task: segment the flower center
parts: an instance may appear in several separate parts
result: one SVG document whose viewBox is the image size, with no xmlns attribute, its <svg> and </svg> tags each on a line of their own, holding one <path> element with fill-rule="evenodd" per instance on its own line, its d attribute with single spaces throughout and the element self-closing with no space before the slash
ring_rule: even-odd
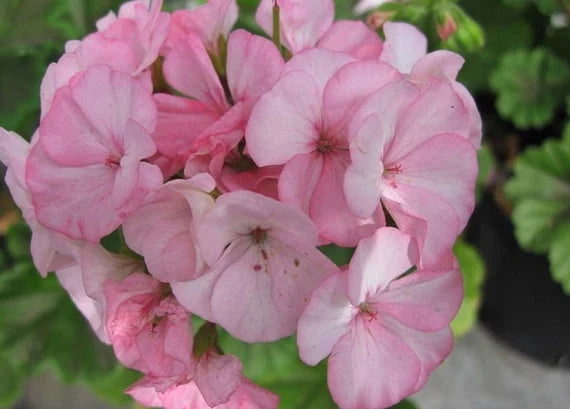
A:
<svg viewBox="0 0 570 409">
<path fill-rule="evenodd" d="M 253 240 L 255 244 L 259 244 L 265 241 L 267 234 L 266 230 L 264 230 L 258 227 L 250 233 Z"/>
<path fill-rule="evenodd" d="M 403 172 L 402 169 L 402 165 L 400 164 L 395 164 L 384 169 L 384 175 L 388 176 L 392 176 L 400 174 Z"/>
<path fill-rule="evenodd" d="M 360 311 L 361 314 L 367 317 L 369 322 L 370 322 L 377 319 L 377 317 L 378 313 L 372 309 L 370 305 L 366 302 L 362 302 L 358 307 Z"/>
</svg>

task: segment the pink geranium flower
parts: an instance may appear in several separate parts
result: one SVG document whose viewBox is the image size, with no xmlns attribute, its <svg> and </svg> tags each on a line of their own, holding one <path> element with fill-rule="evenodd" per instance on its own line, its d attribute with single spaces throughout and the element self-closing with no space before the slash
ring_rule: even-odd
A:
<svg viewBox="0 0 570 409">
<path fill-rule="evenodd" d="M 336 270 L 336 266 L 315 248 L 318 234 L 310 220 L 300 211 L 269 198 L 248 191 L 237 191 L 222 195 L 217 199 L 215 207 L 199 221 L 197 228 L 198 242 L 205 261 L 212 268 L 201 278 L 184 283 L 176 283 L 172 285 L 175 296 L 188 310 L 210 321 L 218 323 L 234 336 L 247 342 L 272 341 L 294 333 L 297 320 L 312 292 L 328 275 Z"/>
<path fill-rule="evenodd" d="M 191 366 L 190 360 L 192 347 L 191 324 L 188 314 L 171 295 L 165 295 L 165 286 L 150 276 L 140 273 L 133 273 L 120 282 L 110 279 L 103 284 L 107 308 L 106 315 L 106 330 L 117 357 L 124 365 L 154 377 L 172 377 L 181 376 L 188 372 Z"/>
<path fill-rule="evenodd" d="M 280 11 L 280 30 L 282 40 L 285 46 L 291 53 L 295 54 L 316 46 L 325 49 L 342 52 L 359 59 L 377 59 L 382 51 L 382 41 L 377 34 L 360 21 L 342 20 L 333 23 L 334 13 L 334 0 L 262 0 L 256 12 L 256 21 L 269 36 L 273 35 L 273 6 L 278 4 Z"/>
<path fill-rule="evenodd" d="M 383 207 L 388 211 L 398 227 L 416 239 L 421 251 L 421 264 L 427 266 L 437 263 L 440 258 L 451 249 L 458 235 L 465 227 L 474 207 L 474 190 L 478 167 L 475 149 L 469 141 L 469 112 L 459 96 L 447 82 L 434 80 L 426 91 L 422 92 L 407 81 L 395 82 L 384 87 L 367 100 L 355 115 L 349 130 L 351 163 L 346 174 L 344 186 L 348 204 L 354 213 L 362 217 L 368 217 Z"/>
<path fill-rule="evenodd" d="M 258 166 L 285 165 L 279 179 L 278 189 L 280 200 L 297 207 L 309 215 L 318 228 L 323 242 L 333 242 L 342 246 L 355 246 L 360 238 L 368 236 L 380 225 L 384 224 L 382 212 L 371 213 L 362 218 L 355 216 L 351 211 L 344 194 L 343 183 L 345 172 L 350 163 L 347 125 L 362 101 L 376 90 L 400 77 L 399 73 L 387 64 L 375 61 L 356 61 L 347 55 L 326 50 L 312 49 L 297 55 L 288 62 L 277 84 L 259 100 L 252 113 L 246 131 L 246 147 L 251 157 Z"/>
<path fill-rule="evenodd" d="M 169 14 L 161 11 L 163 0 L 153 0 L 149 7 L 149 1 L 135 0 L 123 4 L 119 11 L 118 16 L 112 12 L 97 22 L 98 31 L 89 35 L 81 41 L 71 41 L 66 44 L 66 52 L 57 63 L 52 63 L 48 68 L 41 84 L 41 97 L 42 117 L 47 114 L 57 90 L 68 84 L 75 75 L 91 67 L 102 64 L 107 65 L 119 71 L 140 77 L 142 83 L 150 89 L 152 86 L 148 69 L 156 60 L 167 35 L 170 18 Z"/>
<path fill-rule="evenodd" d="M 208 51 L 217 56 L 219 52 L 220 39 L 226 39 L 238 18 L 238 8 L 236 0 L 208 0 L 205 4 L 193 9 L 185 10 L 177 10 L 172 15 L 172 20 L 166 41 L 165 48 L 169 50 L 174 47 L 179 40 L 183 39 L 190 33 L 196 34 L 201 40 Z"/>
<path fill-rule="evenodd" d="M 328 370 L 328 385 L 334 399 L 341 409 L 379 409 L 388 407 L 417 391 L 424 385 L 430 373 L 450 353 L 453 340 L 449 324 L 460 306 L 463 294 L 461 275 L 454 264 L 428 270 L 419 270 L 409 274 L 405 274 L 417 261 L 417 249 L 413 240 L 405 234 L 393 228 L 381 228 L 371 237 L 361 241 L 347 271 L 337 272 L 317 289 L 299 321 L 297 339 L 301 358 L 310 365 L 315 365 L 329 355 Z"/>
<path fill-rule="evenodd" d="M 427 54 L 427 40 L 424 34 L 411 24 L 396 22 L 386 22 L 383 26 L 386 39 L 380 60 L 391 64 L 404 74 L 407 74 L 408 79 L 422 89 L 428 88 L 433 78 L 448 82 L 460 97 L 469 114 L 469 123 L 470 131 L 467 137 L 476 148 L 480 147 L 482 135 L 482 125 L 481 118 L 473 98 L 465 87 L 455 80 L 464 62 L 463 58 L 458 54 L 445 50 L 439 50 Z"/>
<path fill-rule="evenodd" d="M 149 92 L 130 76 L 113 70 L 105 66 L 97 66 L 88 70 L 73 83 L 60 89 L 56 95 L 49 113 L 41 122 L 39 140 L 33 147 L 27 160 L 26 179 L 37 219 L 44 226 L 72 238 L 96 242 L 117 228 L 131 212 L 141 205 L 146 195 L 162 184 L 162 175 L 159 168 L 142 161 L 154 154 L 156 150 L 151 137 L 156 121 L 156 108 Z"/>
</svg>

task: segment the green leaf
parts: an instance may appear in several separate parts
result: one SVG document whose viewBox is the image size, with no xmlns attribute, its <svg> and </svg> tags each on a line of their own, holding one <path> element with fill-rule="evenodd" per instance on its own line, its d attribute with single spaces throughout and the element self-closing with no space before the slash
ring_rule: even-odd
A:
<svg viewBox="0 0 570 409">
<path fill-rule="evenodd" d="M 31 261 L 26 259 L 18 262 L 10 268 L 0 271 L 0 351 L 10 358 L 15 369 L 27 376 L 39 371 L 48 370 L 54 371 L 63 382 L 82 382 L 103 393 L 102 397 L 115 401 L 128 402 L 130 398 L 122 396 L 123 391 L 134 378 L 134 374 L 123 369 L 118 363 L 110 347 L 100 342 L 88 324 L 59 283 L 54 274 L 43 280 L 35 270 Z"/>
<path fill-rule="evenodd" d="M 9 358 L 4 353 L 0 353 L 0 367 L 2 371 L 2 376 L 0 376 L 0 408 L 11 408 L 13 404 L 15 404 L 23 393 L 24 379 L 21 373 Z"/>
<path fill-rule="evenodd" d="M 548 253 L 551 264 L 551 271 L 555 280 L 562 283 L 565 290 L 570 291 L 570 284 L 567 280 L 568 276 L 568 249 L 567 242 L 570 229 L 570 144 L 565 141 L 548 140 L 540 147 L 527 149 L 518 159 L 515 165 L 515 176 L 505 185 L 505 193 L 515 203 L 512 217 L 515 228 L 515 235 L 520 245 L 527 250 L 542 254 Z"/>
<path fill-rule="evenodd" d="M 342 267 L 349 263 L 355 250 L 354 248 L 346 248 L 337 246 L 333 244 L 328 245 L 319 247 L 319 250 L 338 266 Z"/>
<path fill-rule="evenodd" d="M 562 11 L 562 6 L 561 2 L 567 2 L 567 0 L 511 0 L 503 0 L 504 3 L 512 7 L 519 8 L 523 8 L 534 2 L 539 10 L 544 14 L 548 16 L 560 11 Z"/>
<path fill-rule="evenodd" d="M 533 44 L 533 29 L 522 12 L 506 6 L 501 2 L 496 0 L 462 0 L 461 4 L 464 8 L 475 20 L 480 22 L 486 35 L 484 47 L 466 56 L 466 61 L 459 75 L 459 81 L 463 83 L 473 92 L 485 90 L 489 87 L 489 77 L 496 68 L 502 56 L 511 51 L 519 49 L 527 49 Z"/>
<path fill-rule="evenodd" d="M 458 239 L 453 250 L 458 260 L 463 278 L 464 286 L 464 298 L 458 314 L 452 322 L 451 325 L 455 337 L 461 337 L 470 331 L 477 321 L 478 313 L 482 296 L 482 287 L 486 273 L 485 266 L 483 261 L 476 248 L 462 239 Z"/>
<path fill-rule="evenodd" d="M 505 118 L 512 120 L 516 126 L 522 129 L 533 127 L 541 127 L 547 124 L 552 118 L 556 109 L 566 95 L 570 81 L 567 64 L 555 56 L 546 49 L 539 48 L 531 52 L 521 51 L 508 52 L 501 60 L 500 65 L 492 75 L 490 84 L 492 88 L 498 95 L 496 106 L 500 114 Z"/>
<path fill-rule="evenodd" d="M 550 262 L 552 275 L 555 281 L 561 284 L 564 291 L 568 294 L 570 294 L 570 222 L 557 226 L 553 236 L 548 256 Z"/>
<path fill-rule="evenodd" d="M 491 150 L 486 146 L 482 146 L 480 150 L 477 153 L 479 170 L 476 187 L 476 197 L 478 202 L 481 198 L 482 192 L 488 184 L 492 174 L 494 173 L 496 165 L 496 161 Z"/>
<path fill-rule="evenodd" d="M 456 32 L 449 37 L 446 41 L 440 42 L 441 46 L 459 52 L 472 52 L 481 48 L 485 43 L 485 34 L 482 27 L 459 6 L 457 4 L 445 1 L 441 1 L 433 6 L 433 18 L 436 22 L 436 26 L 444 23 L 447 18 L 451 18 L 455 23 L 457 27 Z"/>
</svg>

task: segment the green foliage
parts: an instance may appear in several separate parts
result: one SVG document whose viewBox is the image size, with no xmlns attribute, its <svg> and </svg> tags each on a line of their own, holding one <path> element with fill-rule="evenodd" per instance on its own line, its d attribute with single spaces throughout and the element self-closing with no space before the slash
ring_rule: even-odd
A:
<svg viewBox="0 0 570 409">
<path fill-rule="evenodd" d="M 500 114 L 504 117 L 512 120 L 517 127 L 524 129 L 531 127 L 541 127 L 547 124 L 552 118 L 556 109 L 560 105 L 568 90 L 569 81 L 568 72 L 568 65 L 563 61 L 559 59 L 546 49 L 539 48 L 531 52 L 522 51 L 514 51 L 506 54 L 501 60 L 499 67 L 492 75 L 490 84 L 492 88 L 498 95 L 496 106 Z"/>
<path fill-rule="evenodd" d="M 483 189 L 485 188 L 493 174 L 495 170 L 496 165 L 496 161 L 491 150 L 486 146 L 482 146 L 480 150 L 477 153 L 479 170 L 475 192 L 477 201 L 479 201 L 481 197 Z"/>
<path fill-rule="evenodd" d="M 0 405 L 6 405 L 19 397 L 21 381 L 30 375 L 45 370 L 53 370 L 64 383 L 82 382 L 88 385 L 103 398 L 118 403 L 128 403 L 130 398 L 122 391 L 139 376 L 135 373 L 122 367 L 118 364 L 110 347 L 101 343 L 58 282 L 54 274 L 43 280 L 35 270 L 29 256 L 29 232 L 23 224 L 16 224 L 10 228 L 6 236 L 7 257 L 11 262 L 11 267 L 0 271 L 0 361 L 3 361 L 2 368 L 13 375 L 0 377 Z"/>
<path fill-rule="evenodd" d="M 546 15 L 551 15 L 557 12 L 562 11 L 564 1 L 569 8 L 570 4 L 567 0 L 503 0 L 504 3 L 512 7 L 518 8 L 522 8 L 526 7 L 530 4 L 534 3 L 541 12 Z"/>
<path fill-rule="evenodd" d="M 324 246 L 320 247 L 319 250 L 338 266 L 342 267 L 343 266 L 348 265 L 354 253 L 355 249 L 353 248 L 344 248 L 331 244 Z"/>
<path fill-rule="evenodd" d="M 568 262 L 568 243 L 570 227 L 570 143 L 563 141 L 548 140 L 540 147 L 527 149 L 518 159 L 515 166 L 515 175 L 506 185 L 505 192 L 514 203 L 512 218 L 515 225 L 515 235 L 522 248 L 541 254 L 548 253 L 551 263 L 551 271 L 555 280 L 561 283 L 566 292 L 570 292 L 570 266 Z"/>
<path fill-rule="evenodd" d="M 486 273 L 484 262 L 475 247 L 460 238 L 456 243 L 453 250 L 458 260 L 463 277 L 464 287 L 464 299 L 457 315 L 450 325 L 456 338 L 466 334 L 476 323 L 482 296 L 482 288 Z"/>
<path fill-rule="evenodd" d="M 408 1 L 394 1 L 386 3 L 379 7 L 379 10 L 390 14 L 390 19 L 396 21 L 405 21 L 420 27 L 428 37 L 432 48 L 445 48 L 461 52 L 468 52 L 480 49 L 484 45 L 485 39 L 484 32 L 477 22 L 473 19 L 458 5 L 456 0 L 410 0 Z M 445 40 L 439 38 L 437 31 L 437 27 L 443 24 L 447 18 L 451 18 L 455 22 L 457 29 L 455 33 Z"/>
</svg>

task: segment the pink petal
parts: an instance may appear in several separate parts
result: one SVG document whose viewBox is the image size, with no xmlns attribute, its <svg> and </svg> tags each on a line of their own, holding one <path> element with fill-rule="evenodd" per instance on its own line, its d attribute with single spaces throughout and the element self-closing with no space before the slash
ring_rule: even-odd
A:
<svg viewBox="0 0 570 409">
<path fill-rule="evenodd" d="M 317 86 L 319 97 L 323 94 L 325 87 L 328 82 L 339 69 L 349 63 L 355 61 L 355 59 L 343 53 L 322 49 L 313 48 L 296 55 L 290 60 L 286 64 L 281 75 L 282 78 L 289 73 L 293 71 L 303 71 L 311 76 Z"/>
<path fill-rule="evenodd" d="M 391 66 L 382 62 L 376 61 L 358 61 L 346 65 L 337 71 L 327 84 L 325 89 L 323 98 L 325 119 L 327 130 L 334 129 L 336 133 L 343 134 L 346 132 L 346 127 L 353 117 L 356 110 L 361 106 L 364 101 L 378 90 L 391 82 L 401 78 L 401 74 Z"/>
<path fill-rule="evenodd" d="M 215 286 L 212 296 L 212 310 L 217 321 L 233 336 L 246 342 L 263 342 L 272 341 L 294 334 L 297 321 L 307 303 L 312 292 L 322 281 L 328 273 L 334 271 L 334 265 L 320 253 L 315 250 L 311 253 L 269 238 L 263 248 L 252 246 L 233 264 L 222 273 Z M 236 293 L 242 296 L 235 297 Z"/>
<path fill-rule="evenodd" d="M 222 255 L 227 245 L 238 239 L 249 239 L 248 235 L 257 228 L 266 229 L 271 229 L 271 235 L 293 240 L 296 245 L 307 247 L 315 247 L 317 242 L 318 234 L 313 224 L 308 217 L 296 209 L 272 199 L 248 191 L 237 191 L 222 195 L 217 199 L 214 209 L 203 217 L 196 227 L 199 244 L 205 260 L 208 265 L 213 266 Z"/>
<path fill-rule="evenodd" d="M 55 94 L 58 89 L 68 84 L 72 77 L 82 70 L 76 52 L 66 52 L 59 60 L 57 63 L 53 63 L 49 65 L 42 81 L 40 90 L 41 110 L 41 116 L 42 118 L 48 113 Z"/>
<path fill-rule="evenodd" d="M 297 343 L 301 360 L 310 365 L 315 365 L 331 353 L 334 346 L 342 336 L 350 330 L 350 324 L 358 311 L 350 302 L 347 296 L 347 272 L 339 272 L 330 277 L 315 290 L 309 303 L 298 321 L 297 334 Z"/>
<path fill-rule="evenodd" d="M 351 261 L 349 267 L 348 294 L 353 305 L 358 305 L 366 301 L 372 296 L 388 287 L 390 283 L 415 265 L 418 258 L 418 249 L 411 237 L 395 228 L 387 227 L 377 230 L 374 236 L 361 240 Z"/>
<path fill-rule="evenodd" d="M 213 351 L 209 351 L 199 358 L 194 370 L 193 380 L 196 384 L 202 396 L 208 405 L 212 407 L 228 402 L 242 382 L 242 366 L 241 362 L 237 357 L 230 355 L 220 355 Z"/>
<path fill-rule="evenodd" d="M 425 141 L 438 134 L 451 133 L 468 138 L 470 131 L 470 120 L 468 111 L 460 97 L 449 83 L 437 80 L 433 80 L 430 86 L 406 111 L 400 118 L 394 141 L 386 155 L 384 163 L 394 163 Z"/>
<path fill-rule="evenodd" d="M 389 317 L 384 317 L 383 321 L 388 329 L 402 338 L 414 352 L 418 358 L 421 364 L 421 373 L 414 389 L 414 393 L 422 389 L 432 371 L 444 361 L 447 356 L 451 353 L 453 346 L 453 333 L 449 327 L 445 327 L 437 332 L 423 332 L 414 330 Z"/>
<path fill-rule="evenodd" d="M 388 314 L 406 326 L 423 332 L 436 332 L 448 326 L 460 307 L 463 297 L 463 284 L 461 274 L 458 269 L 444 271 L 428 271 L 420 270 L 393 282 L 386 291 L 372 298 L 370 302 L 375 304 L 375 309 L 381 314 Z"/>
<path fill-rule="evenodd" d="M 269 166 L 241 172 L 235 172 L 228 167 L 224 168 L 225 172 L 221 175 L 221 181 L 224 189 L 229 192 L 237 190 L 249 190 L 266 196 L 278 200 L 278 182 L 283 166 Z"/>
<path fill-rule="evenodd" d="M 427 267 L 435 264 L 451 249 L 460 231 L 460 223 L 456 213 L 448 203 L 432 192 L 419 188 L 406 185 L 392 187 L 387 184 L 383 194 L 382 202 L 398 227 L 400 229 L 416 239 L 421 253 L 421 259 L 420 264 Z"/>
<path fill-rule="evenodd" d="M 422 56 L 414 65 L 410 73 L 410 80 L 419 83 L 429 83 L 429 78 L 435 78 L 452 81 L 455 80 L 464 63 L 464 59 L 460 55 L 450 51 L 444 50 L 438 50 Z"/>
<path fill-rule="evenodd" d="M 172 291 L 176 298 L 185 309 L 211 322 L 217 322 L 212 310 L 211 303 L 212 295 L 215 286 L 221 274 L 230 266 L 236 262 L 247 249 L 249 243 L 240 242 L 234 245 L 230 245 L 226 252 L 226 256 L 210 269 L 206 270 L 204 274 L 198 278 L 184 282 L 177 282 L 171 283 Z"/>
<path fill-rule="evenodd" d="M 470 130 L 469 135 L 469 139 L 475 148 L 478 149 L 481 147 L 482 131 L 482 119 L 474 99 L 467 89 L 461 84 L 455 81 L 452 85 L 454 90 L 461 99 L 469 113 Z"/>
<path fill-rule="evenodd" d="M 276 83 L 284 64 L 283 58 L 273 43 L 265 38 L 253 35 L 244 30 L 236 30 L 229 36 L 227 55 L 227 79 L 234 102 L 243 101 L 246 105 L 245 110 L 247 115 L 259 97 L 269 90 Z"/>
<path fill-rule="evenodd" d="M 190 34 L 178 41 L 172 50 L 166 57 L 163 67 L 163 72 L 168 83 L 178 91 L 185 95 L 196 99 L 209 105 L 212 110 L 217 110 L 221 114 L 227 110 L 228 106 L 223 88 L 213 66 L 212 62 L 203 44 L 198 36 L 194 34 Z"/>
<path fill-rule="evenodd" d="M 273 89 L 260 98 L 252 112 L 247 126 L 245 135 L 248 152 L 258 166 L 263 166 L 283 164 L 298 154 L 312 152 L 315 148 L 314 144 L 318 137 L 318 125 L 321 121 L 322 104 L 317 87 L 312 77 L 305 72 L 295 71 L 285 76 L 277 83 Z"/>
<path fill-rule="evenodd" d="M 383 43 L 378 34 L 372 30 L 361 21 L 342 20 L 344 21 L 336 21 L 319 41 L 317 47 L 346 53 L 359 60 L 372 59 L 378 59 L 382 51 Z"/>
<path fill-rule="evenodd" d="M 440 135 L 426 141 L 405 157 L 398 162 L 402 167 L 401 173 L 393 177 L 397 184 L 404 184 L 424 189 L 438 195 L 453 207 L 460 221 L 460 231 L 464 228 L 473 211 L 475 203 L 474 191 L 477 174 L 477 162 L 476 151 L 468 141 L 458 135 Z"/>
<path fill-rule="evenodd" d="M 383 327 L 376 321 L 368 322 L 368 318 L 364 316 L 358 316 L 353 322 L 351 331 L 343 336 L 334 347 L 328 362 L 328 383 L 331 394 L 336 403 L 344 409 L 372 409 L 385 408 L 393 405 L 412 393 L 421 373 L 421 364 L 413 350 L 398 336 Z"/>
<path fill-rule="evenodd" d="M 307 154 L 300 154 L 293 157 L 284 167 L 279 179 L 278 188 L 279 196 L 280 200 L 284 202 L 300 209 L 306 214 L 310 214 L 311 203 L 316 186 L 321 176 L 324 162 L 324 156 L 318 153 L 315 152 Z"/>
<path fill-rule="evenodd" d="M 388 63 L 395 67 L 402 73 L 406 74 L 410 73 L 415 63 L 427 53 L 427 40 L 423 33 L 412 25 L 406 23 L 394 22 L 386 22 L 383 26 L 384 33 L 386 38 L 380 60 Z"/>
<path fill-rule="evenodd" d="M 87 320 L 98 338 L 104 343 L 109 344 L 110 342 L 105 331 L 105 323 L 104 312 L 98 302 L 94 300 L 86 294 L 81 272 L 80 264 L 76 263 L 72 265 L 58 270 L 57 269 L 56 274 L 61 285 L 67 291 L 75 305 Z"/>
<path fill-rule="evenodd" d="M 348 153 L 344 152 L 325 154 L 321 173 L 313 193 L 309 213 L 311 218 L 319 230 L 320 237 L 326 242 L 333 242 L 342 247 L 353 247 L 357 245 L 360 239 L 370 236 L 377 229 L 379 220 L 369 219 L 361 219 L 352 213 L 345 197 L 344 188 L 344 179 L 350 160 Z M 298 183 L 303 183 L 306 179 L 301 179 Z"/>
<path fill-rule="evenodd" d="M 407 82 L 401 81 L 388 84 L 369 97 L 355 114 L 348 128 L 348 135 L 350 142 L 350 152 L 352 163 L 347 169 L 344 186 L 348 204 L 353 212 L 357 215 L 364 218 L 370 217 L 377 208 L 383 187 L 382 175 L 386 164 L 384 160 L 386 152 L 391 145 L 394 137 L 394 131 L 402 114 L 417 96 L 417 89 Z"/>
<path fill-rule="evenodd" d="M 158 119 L 156 129 L 153 135 L 153 139 L 159 152 L 170 157 L 183 156 L 187 156 L 195 141 L 198 135 L 219 119 L 219 113 L 212 111 L 209 106 L 201 102 L 185 98 L 164 94 L 154 94 L 153 97 L 158 109 Z"/>
<path fill-rule="evenodd" d="M 386 142 L 381 140 L 389 135 L 382 134 L 378 138 L 378 130 L 382 128 L 379 118 L 376 114 L 370 114 L 362 123 L 360 127 L 356 132 L 350 145 L 350 153 L 352 162 L 347 168 L 344 180 L 344 190 L 349 208 L 356 216 L 367 217 L 373 214 L 379 206 L 383 184 L 382 175 L 384 170 L 381 159 Z"/>
<path fill-rule="evenodd" d="M 217 55 L 219 52 L 218 47 L 218 43 L 220 36 L 226 38 L 229 34 L 238 17 L 238 8 L 235 0 L 210 0 L 205 4 L 190 10 L 177 10 L 172 15 L 172 20 L 169 31 L 166 46 L 170 48 L 174 47 L 177 42 L 188 34 L 193 33 L 199 37 L 209 51 Z"/>
<path fill-rule="evenodd" d="M 195 240 L 195 235 L 193 230 L 194 210 L 198 210 L 198 214 L 203 214 L 207 208 L 213 207 L 213 199 L 190 180 L 181 180 L 167 183 L 160 190 L 147 199 L 145 204 L 132 214 L 123 225 L 123 229 L 126 241 L 130 248 L 145 257 L 145 261 L 150 273 L 156 278 L 164 282 L 186 281 L 196 277 L 201 271 L 202 265 Z M 187 194 L 191 202 L 189 203 L 184 195 L 178 192 L 187 189 Z M 192 208 L 192 201 L 196 201 L 197 209 Z"/>
<path fill-rule="evenodd" d="M 281 33 L 284 45 L 294 54 L 311 47 L 315 45 L 318 41 L 327 31 L 333 22 L 334 16 L 334 2 L 331 0 L 279 0 Z M 273 28 L 273 22 L 272 13 L 274 2 L 273 0 L 262 0 L 256 12 L 256 21 L 269 36 L 272 36 Z"/>
</svg>

